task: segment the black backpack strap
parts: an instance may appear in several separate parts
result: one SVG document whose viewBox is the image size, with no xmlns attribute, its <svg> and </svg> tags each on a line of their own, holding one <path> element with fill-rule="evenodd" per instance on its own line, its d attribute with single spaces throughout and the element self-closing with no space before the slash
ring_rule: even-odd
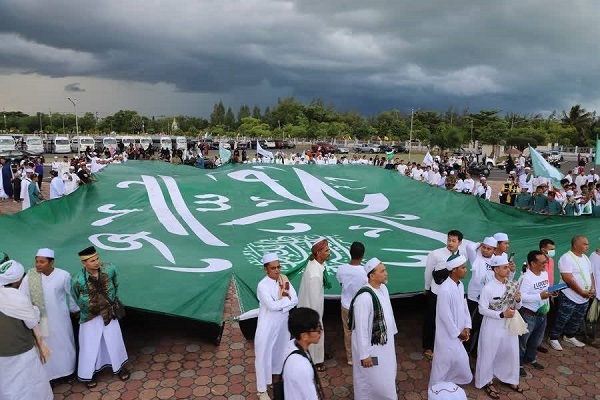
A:
<svg viewBox="0 0 600 400">
<path fill-rule="evenodd" d="M 303 357 L 307 358 L 305 354 L 300 350 L 295 350 L 289 354 L 288 355 L 285 359 L 282 367 L 281 378 L 282 381 L 283 379 L 283 373 L 287 360 L 291 355 L 296 354 L 302 355 Z"/>
</svg>

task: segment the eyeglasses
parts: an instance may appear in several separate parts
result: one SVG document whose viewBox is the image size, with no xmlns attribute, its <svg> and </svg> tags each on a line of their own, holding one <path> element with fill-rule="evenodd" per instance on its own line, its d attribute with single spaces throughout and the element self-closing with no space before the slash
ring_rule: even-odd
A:
<svg viewBox="0 0 600 400">
<path fill-rule="evenodd" d="M 267 268 L 270 270 L 274 270 L 281 269 L 281 265 L 275 265 L 277 266 L 271 266 Z"/>
</svg>

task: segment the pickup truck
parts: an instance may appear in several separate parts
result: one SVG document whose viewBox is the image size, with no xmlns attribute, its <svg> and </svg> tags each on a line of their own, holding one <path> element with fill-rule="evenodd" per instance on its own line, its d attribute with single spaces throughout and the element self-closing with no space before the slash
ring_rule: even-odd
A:
<svg viewBox="0 0 600 400">
<path fill-rule="evenodd" d="M 380 152 L 380 148 L 379 145 L 371 144 L 367 144 L 363 143 L 356 146 L 354 150 L 358 153 L 376 153 Z"/>
</svg>

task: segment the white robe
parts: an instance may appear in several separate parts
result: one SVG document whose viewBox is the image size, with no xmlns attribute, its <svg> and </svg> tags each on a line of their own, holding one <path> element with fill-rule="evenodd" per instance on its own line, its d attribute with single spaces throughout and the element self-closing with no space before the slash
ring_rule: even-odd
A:
<svg viewBox="0 0 600 400">
<path fill-rule="evenodd" d="M 510 336 L 505 324 L 505 319 L 500 318 L 500 312 L 509 309 L 508 305 L 501 311 L 490 310 L 489 305 L 505 294 L 505 285 L 495 278 L 484 286 L 480 294 L 479 311 L 483 317 L 478 344 L 478 356 L 475 377 L 475 387 L 481 388 L 493 380 L 494 376 L 504 383 L 519 385 L 519 336 Z M 517 303 L 515 308 L 520 308 L 521 304 Z"/>
<path fill-rule="evenodd" d="M 464 328 L 471 328 L 471 319 L 464 293 L 464 287 L 462 282 L 457 283 L 448 278 L 439 286 L 436 313 L 435 354 L 433 358 L 429 386 L 442 382 L 451 382 L 462 385 L 470 383 L 473 378 L 470 368 L 468 355 L 462 342 L 458 337 Z"/>
<path fill-rule="evenodd" d="M 394 339 L 397 329 L 387 287 L 382 284 L 378 290 L 367 284 L 376 294 L 382 307 L 387 330 L 387 343 L 383 345 L 371 345 L 371 341 L 374 309 L 371 293 L 362 293 L 354 299 L 353 309 L 355 327 L 352 333 L 352 350 L 353 368 L 354 400 L 370 400 L 397 399 L 396 382 L 397 364 Z M 364 360 L 369 357 L 378 357 L 378 365 L 368 368 L 362 367 L 360 360 Z"/>
<path fill-rule="evenodd" d="M 290 285 L 289 293 L 291 298 L 285 297 L 279 300 L 279 286 L 278 282 L 266 276 L 259 283 L 257 289 L 257 296 L 260 303 L 257 327 L 255 337 L 255 366 L 258 392 L 266 392 L 268 384 L 272 383 L 272 374 L 280 374 L 284 358 L 284 352 L 290 339 L 290 335 L 287 326 L 289 311 L 299 302 L 294 288 Z"/>
<path fill-rule="evenodd" d="M 65 183 L 65 196 L 70 194 L 74 192 L 79 187 L 79 183 L 80 179 L 77 175 L 76 173 L 70 173 L 68 172 L 62 176 Z"/>
<path fill-rule="evenodd" d="M 44 366 L 49 379 L 52 380 L 71 375 L 75 370 L 76 354 L 74 336 L 69 312 L 78 312 L 79 308 L 71 294 L 71 277 L 69 273 L 61 269 L 55 268 L 49 276 L 42 274 L 42 282 L 49 334 L 44 340 L 51 352 L 51 356 Z M 30 297 L 28 276 L 25 276 L 20 287 L 20 291 Z"/>
<path fill-rule="evenodd" d="M 0 199 L 6 199 L 9 197 L 5 191 L 4 192 L 3 184 L 3 180 L 2 171 L 4 164 L 0 164 Z"/>
<path fill-rule="evenodd" d="M 51 180 L 50 191 L 50 199 L 55 199 L 61 197 L 65 194 L 65 186 L 64 182 L 61 178 L 57 177 L 56 177 Z"/>
<path fill-rule="evenodd" d="M 314 370 L 307 358 L 299 354 L 293 354 L 288 357 L 283 370 L 284 390 L 284 396 L 286 400 L 318 400 L 318 396 L 314 379 Z M 288 342 L 287 347 L 283 354 L 285 359 L 289 354 L 298 349 L 293 340 Z"/>
<path fill-rule="evenodd" d="M 324 291 L 323 282 L 324 266 L 315 260 L 312 260 L 308 262 L 303 274 L 298 295 L 298 306 L 311 308 L 319 314 L 321 322 L 321 326 L 323 326 L 322 322 L 324 307 Z M 323 330 L 321 334 L 320 341 L 316 344 L 310 344 L 309 351 L 314 363 L 319 364 L 324 362 L 324 340 L 325 334 Z"/>
<path fill-rule="evenodd" d="M 79 348 L 78 369 L 77 373 L 79 381 L 90 381 L 93 377 L 95 373 L 110 365 L 116 375 L 122 369 L 128 358 L 120 327 L 118 320 L 113 320 L 105 327 L 102 316 L 98 316 L 80 325 L 79 338 L 80 350 Z"/>
<path fill-rule="evenodd" d="M 22 210 L 24 210 L 31 207 L 30 197 L 29 195 L 28 188 L 31 183 L 32 185 L 32 181 L 28 178 L 26 177 L 22 179 L 20 196 L 22 200 Z"/>
</svg>

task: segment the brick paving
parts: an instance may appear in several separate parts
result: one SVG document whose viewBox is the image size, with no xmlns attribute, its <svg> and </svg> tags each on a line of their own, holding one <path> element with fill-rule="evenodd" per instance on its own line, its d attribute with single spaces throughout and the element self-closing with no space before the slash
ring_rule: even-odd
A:
<svg viewBox="0 0 600 400">
<path fill-rule="evenodd" d="M 130 381 L 122 382 L 107 370 L 98 374 L 98 387 L 89 390 L 82 384 L 59 384 L 54 387 L 55 399 L 228 399 L 257 399 L 255 384 L 253 343 L 244 339 L 237 322 L 228 319 L 240 313 L 236 294 L 231 286 L 225 304 L 223 337 L 219 346 L 202 340 L 195 330 L 184 321 L 173 325 L 169 319 L 154 318 L 158 323 L 143 324 L 144 319 L 123 320 L 123 330 L 129 355 Z M 589 345 L 582 349 L 566 348 L 561 352 L 552 351 L 538 356 L 538 360 L 548 367 L 543 371 L 527 368 L 527 377 L 521 379 L 521 385 L 526 391 L 522 394 L 515 393 L 498 384 L 502 399 L 600 399 L 600 370 L 599 349 L 594 345 Z M 395 339 L 398 364 L 397 382 L 399 399 L 426 399 L 430 365 L 422 356 L 420 346 L 422 303 L 420 297 L 393 300 L 399 332 Z M 324 321 L 327 349 L 335 354 L 334 359 L 326 361 L 327 371 L 320 374 L 327 399 L 352 399 L 352 368 L 346 364 L 338 302 L 327 302 Z M 486 394 L 471 384 L 465 387 L 470 399 L 488 399 Z M 9 201 L 1 201 L 0 214 L 20 211 L 20 205 Z M 48 184 L 44 183 L 42 192 L 47 196 Z M 501 182 L 493 182 L 498 188 Z"/>
</svg>

